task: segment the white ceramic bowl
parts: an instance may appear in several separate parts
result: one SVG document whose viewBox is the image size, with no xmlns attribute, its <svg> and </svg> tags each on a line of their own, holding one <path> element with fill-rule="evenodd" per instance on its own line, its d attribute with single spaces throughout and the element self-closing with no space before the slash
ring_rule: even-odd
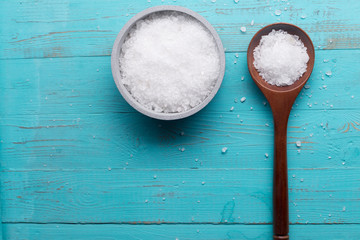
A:
<svg viewBox="0 0 360 240">
<path fill-rule="evenodd" d="M 111 65 L 113 78 L 121 94 L 124 98 L 133 108 L 147 116 L 158 119 L 165 120 L 170 120 L 181 119 L 192 115 L 204 108 L 213 98 L 219 89 L 223 79 L 225 70 L 225 55 L 222 43 L 216 31 L 207 20 L 195 12 L 184 7 L 163 5 L 149 8 L 137 14 L 126 23 L 119 33 L 114 43 L 111 56 Z M 121 82 L 119 59 L 122 46 L 130 30 L 134 25 L 138 21 L 145 18 L 149 15 L 156 12 L 161 12 L 163 11 L 174 11 L 189 15 L 197 20 L 208 29 L 214 38 L 218 48 L 220 59 L 220 73 L 216 83 L 211 93 L 198 105 L 186 111 L 177 113 L 166 113 L 156 112 L 145 107 L 136 100 Z"/>
</svg>

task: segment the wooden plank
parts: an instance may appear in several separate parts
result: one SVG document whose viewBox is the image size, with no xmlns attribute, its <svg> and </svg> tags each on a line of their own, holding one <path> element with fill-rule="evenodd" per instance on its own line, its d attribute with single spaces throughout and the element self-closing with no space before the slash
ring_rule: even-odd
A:
<svg viewBox="0 0 360 240">
<path fill-rule="evenodd" d="M 109 57 L 100 57 L 94 58 L 81 57 L 76 58 L 1 60 L 0 70 L 5 81 L 0 82 L 0 93 L 3 98 L 1 116 L 24 114 L 46 115 L 50 114 L 89 113 L 94 114 L 120 112 L 135 112 L 121 97 L 112 78 Z M 335 51 L 317 51 L 315 65 L 312 75 L 308 83 L 301 93 L 294 106 L 294 110 L 312 109 L 359 109 L 360 101 L 360 62 L 353 59 L 360 59 L 360 50 L 337 50 Z M 240 53 L 238 59 L 234 53 L 226 53 L 226 71 L 224 80 L 218 94 L 204 112 L 227 112 L 234 105 L 234 114 L 240 114 L 245 111 L 250 111 L 251 106 L 256 111 L 269 111 L 269 107 L 263 105 L 265 99 L 252 80 L 248 72 L 245 53 Z M 240 104 L 240 98 L 246 96 L 246 103 Z M 326 76 L 326 72 L 331 73 L 331 77 Z M 237 63 L 233 64 L 236 58 Z"/>
<path fill-rule="evenodd" d="M 345 5 L 342 1 L 330 1 L 326 2 L 317 0 L 295 1 L 279 1 L 270 3 L 265 1 L 242 1 L 237 4 L 233 1 L 220 0 L 216 1 L 183 1 L 179 0 L 175 2 L 171 0 L 135 1 L 121 1 L 107 0 L 90 4 L 86 0 L 66 1 L 61 0 L 47 1 L 31 1 L 17 0 L 15 1 L 2 1 L 0 6 L 2 19 L 0 28 L 2 32 L 0 39 L 0 58 L 4 59 L 15 58 L 35 58 L 79 56 L 99 56 L 110 55 L 113 42 L 121 28 L 132 16 L 148 7 L 165 4 L 185 6 L 203 15 L 218 31 L 226 49 L 231 52 L 245 51 L 251 38 L 262 26 L 279 21 L 288 22 L 298 25 L 308 32 L 314 43 L 319 49 L 352 49 L 360 47 L 360 27 L 359 20 L 360 2 L 355 0 L 347 1 Z M 247 26 L 247 33 L 240 33 L 240 26 Z M 282 14 L 278 16 L 274 15 L 275 10 L 282 10 Z M 253 26 L 249 23 L 253 20 L 255 22 Z"/>
<path fill-rule="evenodd" d="M 224 239 L 231 240 L 269 240 L 272 236 L 272 229 L 271 225 L 207 225 L 203 224 L 195 225 L 125 225 L 108 224 L 104 225 L 98 224 L 92 225 L 54 224 L 6 224 L 6 239 L 11 240 L 33 240 L 42 239 L 61 240 L 65 239 L 72 240 L 97 240 L 101 239 L 112 240 L 118 239 L 125 240 L 161 240 L 176 239 L 181 240 L 185 239 L 214 240 Z M 357 224 L 338 225 L 290 225 L 290 235 L 292 239 L 313 240 L 314 235 L 312 233 L 316 232 L 316 239 L 347 240 L 357 240 L 360 233 L 360 226 Z"/>
<path fill-rule="evenodd" d="M 273 159 L 273 126 L 270 112 L 260 111 L 249 111 L 244 113 L 238 119 L 236 113 L 224 112 L 217 114 L 204 112 L 186 120 L 174 122 L 163 122 L 151 119 L 136 113 L 51 115 L 42 117 L 28 116 L 5 117 L 0 120 L 2 127 L 2 169 L 35 169 L 39 170 L 74 169 L 86 169 L 129 168 L 133 169 L 142 168 L 156 169 L 181 168 L 271 168 Z M 288 156 L 290 168 L 333 168 L 360 167 L 359 155 L 360 149 L 359 124 L 360 112 L 346 110 L 329 111 L 301 111 L 297 117 L 290 118 L 288 134 Z M 228 148 L 226 155 L 221 152 L 223 146 Z M 301 147 L 296 147 L 296 141 L 301 141 Z"/>
<path fill-rule="evenodd" d="M 2 181 L 3 221 L 8 223 L 17 222 L 44 223 L 139 223 L 143 224 L 176 223 L 208 223 L 212 224 L 225 223 L 260 224 L 270 224 L 272 207 L 271 199 L 272 191 L 271 182 L 273 169 L 223 169 L 137 169 L 85 170 L 51 171 L 4 171 Z M 347 223 L 360 223 L 360 190 L 358 186 L 360 181 L 360 168 L 330 169 L 293 169 L 289 171 L 289 185 L 290 223 L 332 224 Z"/>
</svg>

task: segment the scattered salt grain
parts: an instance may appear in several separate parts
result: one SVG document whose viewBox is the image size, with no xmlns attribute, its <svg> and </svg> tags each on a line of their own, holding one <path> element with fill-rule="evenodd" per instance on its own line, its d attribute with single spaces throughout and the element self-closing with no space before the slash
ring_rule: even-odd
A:
<svg viewBox="0 0 360 240">
<path fill-rule="evenodd" d="M 304 15 L 301 16 L 301 19 L 305 19 L 306 17 L 305 13 Z"/>
<path fill-rule="evenodd" d="M 246 101 L 246 97 L 243 97 L 240 99 L 241 103 L 242 103 Z"/>
<path fill-rule="evenodd" d="M 275 10 L 275 14 L 276 16 L 280 16 L 282 12 L 280 11 L 282 10 Z"/>
<path fill-rule="evenodd" d="M 268 153 L 265 153 L 265 157 L 268 158 L 269 157 Z"/>
<path fill-rule="evenodd" d="M 192 17 L 179 13 L 171 12 L 153 13 L 145 19 L 138 21 L 130 31 L 122 47 L 119 60 L 121 77 L 121 82 L 136 100 L 145 107 L 154 111 L 167 113 L 182 112 L 189 110 L 202 102 L 211 92 L 220 73 L 220 61 L 219 50 L 213 37 L 209 31 L 200 23 Z"/>
<path fill-rule="evenodd" d="M 239 1 L 240 0 L 235 0 L 233 1 L 237 4 Z"/>
<path fill-rule="evenodd" d="M 301 141 L 296 141 L 296 145 L 297 147 L 301 147 Z"/>
<path fill-rule="evenodd" d="M 324 74 L 329 77 L 332 76 L 332 72 L 330 71 L 328 71 Z"/>
<path fill-rule="evenodd" d="M 226 153 L 227 151 L 227 147 L 223 147 L 222 149 L 222 153 Z"/>
<path fill-rule="evenodd" d="M 252 20 L 250 24 L 251 24 L 252 27 L 254 24 L 254 20 Z"/>
<path fill-rule="evenodd" d="M 285 31 L 281 30 L 277 31 L 273 30 L 268 35 L 262 36 L 260 43 L 254 50 L 254 65 L 263 79 L 271 85 L 282 86 L 291 85 L 301 77 L 306 70 L 309 57 L 306 51 L 307 49 L 299 38 L 298 36 L 289 34 Z"/>
<path fill-rule="evenodd" d="M 246 32 L 246 28 L 247 27 L 243 26 L 240 28 L 241 32 L 245 33 Z"/>
<path fill-rule="evenodd" d="M 234 109 L 233 105 L 230 109 L 230 111 L 233 111 Z"/>
<path fill-rule="evenodd" d="M 244 80 L 244 76 L 242 76 L 241 79 L 242 82 Z"/>
</svg>

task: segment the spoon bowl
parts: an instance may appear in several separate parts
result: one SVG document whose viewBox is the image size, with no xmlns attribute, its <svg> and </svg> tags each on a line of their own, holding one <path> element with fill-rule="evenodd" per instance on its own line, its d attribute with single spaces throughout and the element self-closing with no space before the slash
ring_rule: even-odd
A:
<svg viewBox="0 0 360 240">
<path fill-rule="evenodd" d="M 309 36 L 301 29 L 294 25 L 286 23 L 276 23 L 267 26 L 258 31 L 254 36 L 251 41 L 248 48 L 247 55 L 248 69 L 254 81 L 266 97 L 271 107 L 274 121 L 274 165 L 273 188 L 273 229 L 274 233 L 273 240 L 289 240 L 289 223 L 288 200 L 287 155 L 287 125 L 289 116 L 293 103 L 301 90 L 311 75 L 315 59 L 315 53 L 313 44 Z M 291 85 L 287 86 L 277 86 L 267 83 L 259 74 L 254 65 L 254 50 L 259 44 L 262 36 L 269 34 L 273 30 L 283 30 L 290 34 L 298 36 L 306 48 L 309 59 L 306 71 L 300 78 Z"/>
<path fill-rule="evenodd" d="M 251 75 L 253 79 L 260 89 L 265 89 L 272 92 L 285 92 L 292 91 L 295 89 L 301 90 L 304 85 L 311 75 L 314 64 L 315 57 L 315 53 L 313 44 L 309 36 L 300 28 L 294 25 L 286 23 L 277 23 L 266 26 L 258 31 L 254 36 L 251 41 L 248 48 L 247 57 L 248 68 Z M 296 81 L 292 85 L 286 86 L 278 86 L 272 85 L 263 80 L 254 66 L 254 56 L 253 54 L 254 50 L 259 44 L 262 36 L 269 34 L 272 30 L 282 30 L 292 35 L 297 35 L 307 49 L 307 53 L 309 56 L 309 60 L 307 63 L 307 69 L 305 73 Z"/>
</svg>

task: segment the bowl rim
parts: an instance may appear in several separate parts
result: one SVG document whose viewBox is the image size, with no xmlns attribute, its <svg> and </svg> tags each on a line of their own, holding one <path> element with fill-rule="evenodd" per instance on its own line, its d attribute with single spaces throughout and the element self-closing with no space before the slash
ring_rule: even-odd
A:
<svg viewBox="0 0 360 240">
<path fill-rule="evenodd" d="M 111 57 L 111 66 L 113 78 L 118 89 L 125 100 L 129 104 L 136 110 L 149 117 L 161 120 L 175 120 L 184 118 L 192 115 L 198 112 L 206 106 L 214 97 L 218 91 L 224 78 L 225 70 L 225 52 L 220 38 L 213 26 L 203 17 L 199 14 L 187 8 L 178 6 L 168 5 L 162 5 L 160 6 L 150 7 L 138 13 L 125 24 L 118 34 L 113 45 Z M 130 30 L 136 22 L 156 12 L 162 12 L 165 11 L 174 11 L 189 15 L 194 18 L 210 31 L 215 41 L 219 51 L 220 61 L 220 71 L 219 76 L 211 92 L 201 103 L 186 111 L 178 113 L 168 113 L 156 112 L 147 108 L 142 105 L 135 99 L 121 82 L 119 59 L 120 52 L 122 45 Z"/>
</svg>

